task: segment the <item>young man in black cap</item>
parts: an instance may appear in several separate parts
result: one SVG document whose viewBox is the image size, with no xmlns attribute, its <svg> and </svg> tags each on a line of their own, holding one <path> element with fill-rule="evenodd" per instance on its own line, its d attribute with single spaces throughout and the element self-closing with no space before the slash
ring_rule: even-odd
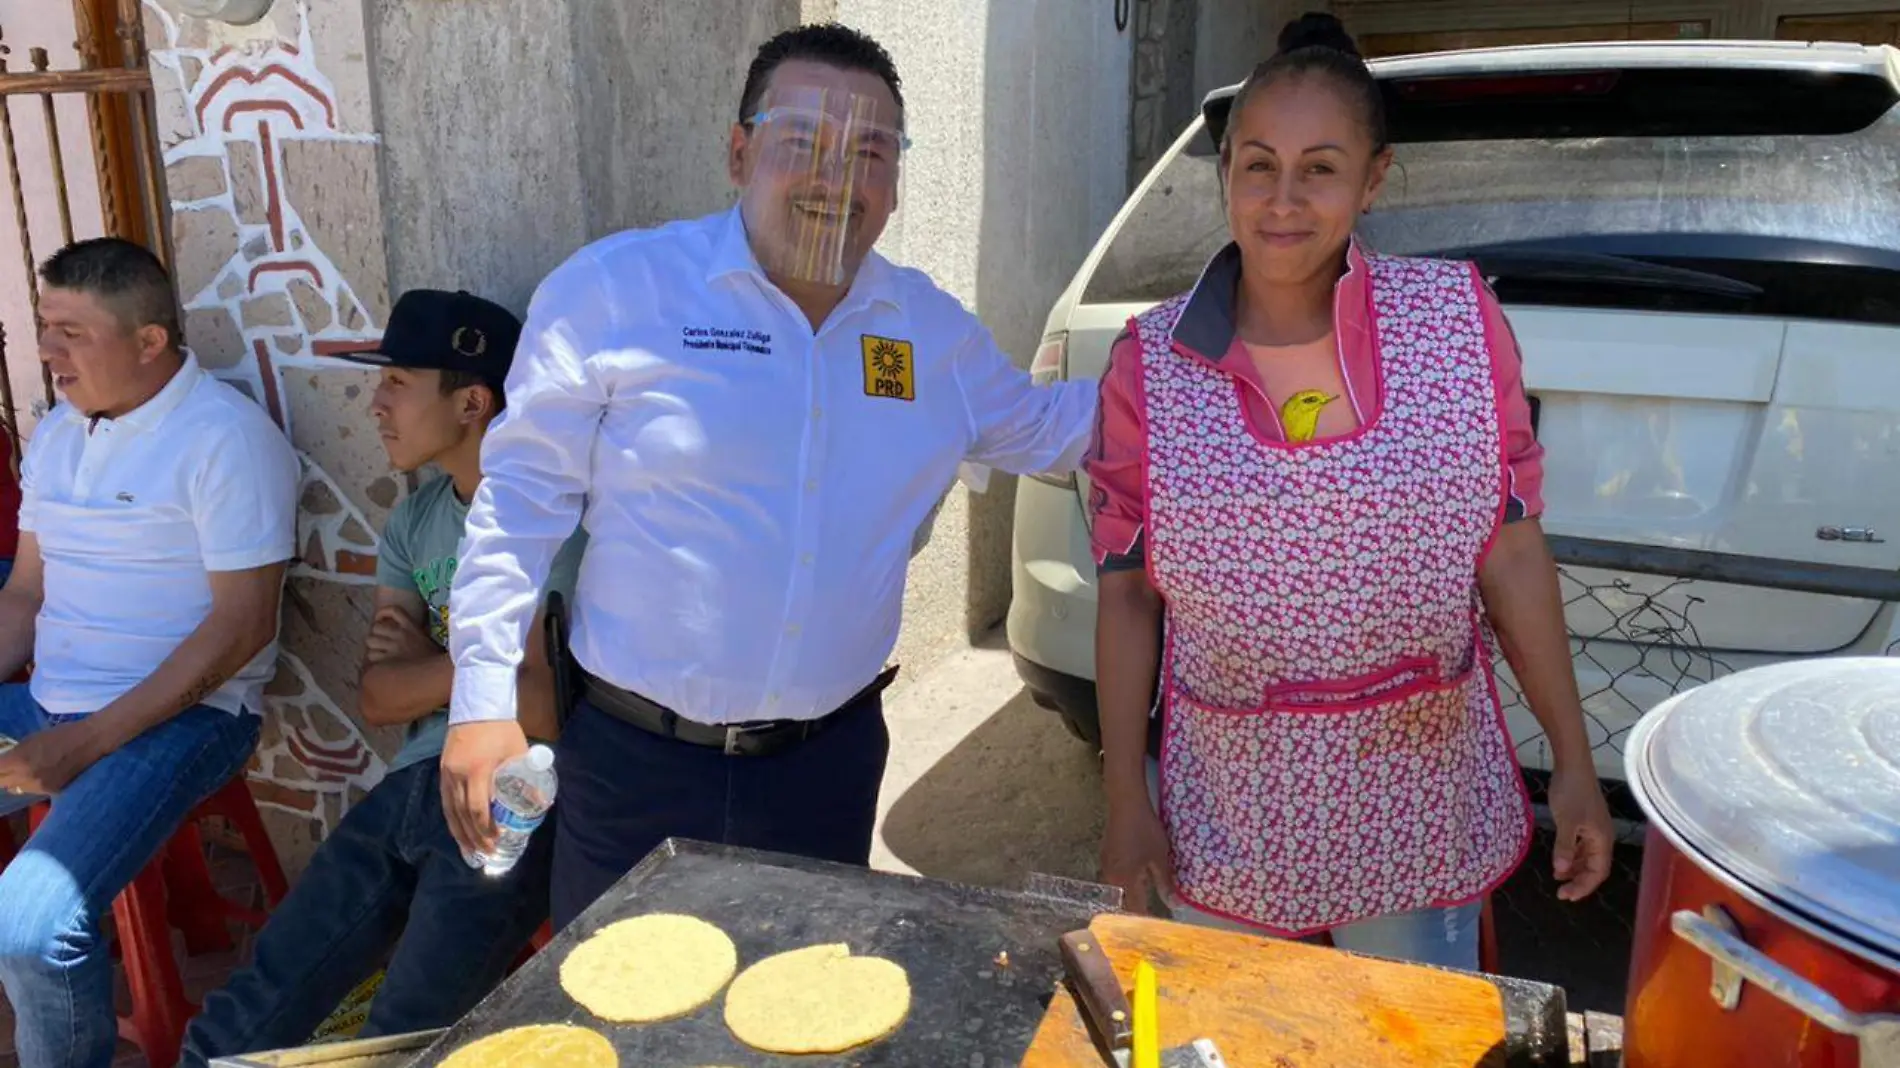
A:
<svg viewBox="0 0 1900 1068">
<path fill-rule="evenodd" d="M 398 504 L 385 525 L 379 549 L 378 585 L 359 692 L 362 719 L 371 726 L 405 726 L 407 738 L 385 778 L 343 818 L 258 938 L 252 963 L 209 997 L 188 1030 L 182 1064 L 198 1068 L 211 1058 L 301 1045 L 347 994 L 389 959 L 359 1037 L 419 1031 L 453 1024 L 495 986 L 547 916 L 553 815 L 509 873 L 494 878 L 469 865 L 450 832 L 439 801 L 438 760 L 446 731 L 453 669 L 447 652 L 448 602 L 469 502 L 481 478 L 482 437 L 503 404 L 503 387 L 520 331 L 519 320 L 498 305 L 466 294 L 417 289 L 399 298 L 378 349 L 349 357 L 383 369 L 370 406 L 392 466 L 407 473 L 433 462 L 444 472 Z M 558 730 L 552 675 L 539 642 L 522 669 L 519 720 L 530 735 L 552 741 Z M 576 534 L 558 556 L 546 589 L 571 593 L 583 535 Z"/>
</svg>

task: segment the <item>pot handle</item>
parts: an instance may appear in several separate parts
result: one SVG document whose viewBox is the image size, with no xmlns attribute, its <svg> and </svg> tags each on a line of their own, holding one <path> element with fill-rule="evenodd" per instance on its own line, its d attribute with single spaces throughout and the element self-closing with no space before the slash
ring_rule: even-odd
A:
<svg viewBox="0 0 1900 1068">
<path fill-rule="evenodd" d="M 1726 1009 L 1733 1010 L 1738 1002 L 1743 981 L 1751 982 L 1828 1029 L 1860 1040 L 1860 1061 L 1863 1068 L 1900 1068 L 1900 1015 L 1860 1013 L 1847 1010 L 1838 1000 L 1817 985 L 1794 974 L 1743 940 L 1728 913 L 1711 904 L 1702 915 L 1688 910 L 1675 911 L 1670 920 L 1674 933 L 1710 957 L 1714 974 L 1711 994 Z"/>
</svg>

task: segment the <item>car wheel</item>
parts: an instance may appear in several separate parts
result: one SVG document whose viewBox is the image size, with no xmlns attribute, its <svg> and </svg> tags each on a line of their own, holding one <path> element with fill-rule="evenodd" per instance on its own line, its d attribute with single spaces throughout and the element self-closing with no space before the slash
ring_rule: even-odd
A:
<svg viewBox="0 0 1900 1068">
<path fill-rule="evenodd" d="M 1086 725 L 1078 722 L 1077 718 L 1059 711 L 1058 717 L 1069 734 L 1076 739 L 1098 749 L 1100 745 L 1100 737 L 1092 734 Z"/>
</svg>

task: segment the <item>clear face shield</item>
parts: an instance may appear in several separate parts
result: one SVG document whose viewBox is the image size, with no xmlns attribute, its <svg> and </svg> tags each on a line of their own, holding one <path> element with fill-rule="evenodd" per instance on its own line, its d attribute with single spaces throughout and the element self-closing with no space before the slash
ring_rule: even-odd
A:
<svg viewBox="0 0 1900 1068">
<path fill-rule="evenodd" d="M 761 266 L 774 277 L 832 286 L 844 286 L 876 239 L 895 204 L 901 157 L 908 144 L 888 100 L 837 90 L 798 87 L 769 93 L 748 123 L 750 167 L 741 201 L 751 247 Z"/>
</svg>

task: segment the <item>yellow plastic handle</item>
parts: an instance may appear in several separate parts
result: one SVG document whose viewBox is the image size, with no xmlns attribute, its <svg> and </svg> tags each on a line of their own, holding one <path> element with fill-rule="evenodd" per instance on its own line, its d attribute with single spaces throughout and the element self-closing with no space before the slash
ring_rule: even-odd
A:
<svg viewBox="0 0 1900 1068">
<path fill-rule="evenodd" d="M 1133 1068 L 1160 1068 L 1157 1012 L 1156 973 L 1148 961 L 1142 959 L 1137 964 L 1132 1015 Z"/>
</svg>

